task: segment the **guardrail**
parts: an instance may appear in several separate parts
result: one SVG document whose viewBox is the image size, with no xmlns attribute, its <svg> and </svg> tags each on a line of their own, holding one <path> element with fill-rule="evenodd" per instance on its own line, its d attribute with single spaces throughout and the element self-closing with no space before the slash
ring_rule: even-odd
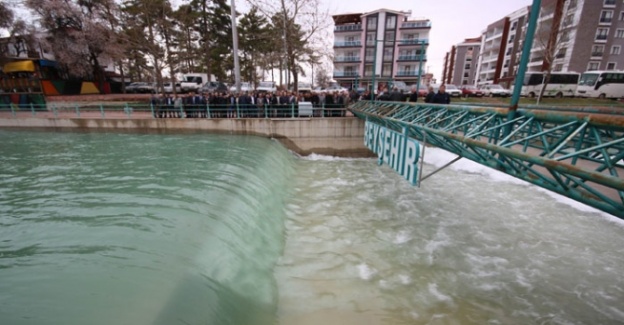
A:
<svg viewBox="0 0 624 325">
<path fill-rule="evenodd" d="M 110 103 L 80 105 L 78 104 L 58 104 L 50 103 L 46 105 L 29 104 L 25 105 L 0 104 L 0 118 L 28 118 L 32 117 L 47 118 L 113 118 L 140 119 L 163 118 L 207 118 L 211 119 L 224 118 L 287 118 L 310 117 L 345 117 L 347 110 L 343 105 L 331 104 L 314 107 L 309 101 L 299 104 L 277 105 L 266 105 L 262 106 L 252 105 L 214 105 L 207 104 L 176 107 L 172 105 L 157 105 L 141 103 L 128 103 L 124 104 Z"/>
</svg>

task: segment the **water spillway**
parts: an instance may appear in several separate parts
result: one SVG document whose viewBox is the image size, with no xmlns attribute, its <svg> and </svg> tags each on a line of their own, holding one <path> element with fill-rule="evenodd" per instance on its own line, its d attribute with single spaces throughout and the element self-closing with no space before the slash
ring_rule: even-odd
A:
<svg viewBox="0 0 624 325">
<path fill-rule="evenodd" d="M 60 133 L 0 130 L 0 319 L 7 324 L 332 324 L 437 324 L 442 323 L 475 324 L 491 323 L 618 324 L 624 320 L 624 281 L 620 274 L 624 258 L 618 251 L 624 242 L 624 229 L 617 219 L 549 195 L 542 190 L 471 164 L 456 164 L 415 188 L 386 166 L 378 167 L 374 159 L 338 159 L 322 156 L 296 157 L 274 141 L 249 136 L 152 134 Z M 443 151 L 427 151 L 427 170 L 450 160 Z"/>
</svg>

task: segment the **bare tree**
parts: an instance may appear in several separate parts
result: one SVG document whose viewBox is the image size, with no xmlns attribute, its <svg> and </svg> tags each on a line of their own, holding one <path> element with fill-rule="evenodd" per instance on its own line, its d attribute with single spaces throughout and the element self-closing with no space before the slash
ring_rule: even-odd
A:
<svg viewBox="0 0 624 325">
<path fill-rule="evenodd" d="M 323 30 L 326 30 L 331 24 L 329 17 L 329 11 L 322 5 L 321 0 L 246 0 L 251 5 L 256 5 L 267 17 L 272 17 L 273 29 L 280 32 L 278 38 L 282 43 L 281 46 L 283 49 L 281 59 L 282 63 L 286 66 L 287 75 L 292 75 L 292 80 L 293 88 L 296 89 L 299 75 L 304 71 L 302 64 L 307 64 L 313 59 L 316 52 L 322 48 L 323 43 L 319 41 Z M 286 83 L 290 83 L 287 77 Z"/>
<path fill-rule="evenodd" d="M 555 64 L 555 60 L 564 53 L 568 40 L 568 23 L 562 24 L 563 11 L 565 0 L 554 0 L 544 5 L 541 11 L 543 16 L 553 15 L 553 18 L 544 20 L 540 23 L 535 35 L 536 44 L 539 49 L 536 53 L 542 58 L 543 62 L 541 69 L 544 74 L 544 78 L 541 89 L 536 102 L 539 105 L 543 97 L 548 84 Z"/>
</svg>

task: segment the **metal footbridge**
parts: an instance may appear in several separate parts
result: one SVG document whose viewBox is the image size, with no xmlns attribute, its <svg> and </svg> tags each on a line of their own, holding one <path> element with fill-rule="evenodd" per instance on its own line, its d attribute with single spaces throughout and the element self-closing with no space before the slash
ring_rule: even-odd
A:
<svg viewBox="0 0 624 325">
<path fill-rule="evenodd" d="M 426 145 L 432 145 L 456 154 L 461 158 L 466 158 L 586 204 L 624 219 L 624 109 L 612 108 L 520 108 L 516 109 L 486 106 L 420 104 L 399 102 L 359 101 L 349 108 L 357 117 L 403 134 Z"/>
</svg>

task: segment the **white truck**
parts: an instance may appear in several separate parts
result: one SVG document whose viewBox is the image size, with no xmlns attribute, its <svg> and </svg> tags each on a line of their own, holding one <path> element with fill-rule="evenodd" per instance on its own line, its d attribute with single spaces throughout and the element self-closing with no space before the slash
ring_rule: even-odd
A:
<svg viewBox="0 0 624 325">
<path fill-rule="evenodd" d="M 186 93 L 189 92 L 198 92 L 201 87 L 208 81 L 217 81 L 212 74 L 209 79 L 208 74 L 204 73 L 184 73 L 180 79 L 180 85 L 182 92 Z"/>
</svg>

